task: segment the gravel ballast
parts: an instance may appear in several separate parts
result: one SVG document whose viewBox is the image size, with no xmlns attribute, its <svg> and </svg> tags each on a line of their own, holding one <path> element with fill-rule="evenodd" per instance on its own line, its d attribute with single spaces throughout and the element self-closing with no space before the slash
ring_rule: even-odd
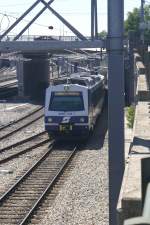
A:
<svg viewBox="0 0 150 225">
<path fill-rule="evenodd" d="M 31 152 L 29 152 L 7 163 L 0 165 L 0 194 L 3 194 L 13 182 L 17 176 L 20 176 L 22 172 L 30 167 L 40 157 L 43 151 L 42 147 L 41 149 L 36 149 Z M 1 124 L 6 124 L 19 118 L 25 115 L 34 110 L 37 106 L 38 105 L 33 105 L 30 103 L 7 104 L 9 103 L 2 104 L 1 102 L 0 106 L 0 110 L 1 114 L 0 121 Z M 41 119 L 22 130 L 16 133 L 16 135 L 11 136 L 4 140 L 0 140 L 0 149 L 10 145 L 34 135 L 43 131 L 44 127 L 43 118 Z"/>
<path fill-rule="evenodd" d="M 98 121 L 97 120 L 97 125 L 93 135 L 89 140 L 85 147 L 79 152 L 73 161 L 73 166 L 67 179 L 53 203 L 50 202 L 49 206 L 47 210 L 47 214 L 44 219 L 40 221 L 40 225 L 109 225 L 108 216 L 108 151 L 107 134 L 106 136 L 107 128 L 107 109 L 105 109 L 102 115 Z"/>
<path fill-rule="evenodd" d="M 65 183 L 59 194 L 56 198 L 54 203 L 49 207 L 48 212 L 44 219 L 39 223 L 42 225 L 78 225 L 108 225 L 108 186 L 106 178 L 107 178 L 107 157 L 105 157 L 106 153 L 101 152 L 98 150 L 86 150 L 81 152 L 80 152 L 76 158 L 76 165 L 70 175 L 68 179 Z"/>
<path fill-rule="evenodd" d="M 0 126 L 2 126 L 9 123 L 10 122 L 12 122 L 21 117 L 22 117 L 27 114 L 33 110 L 38 106 L 31 103 L 10 103 L 4 102 L 6 103 L 0 103 L 0 115 L 1 113 L 0 122 Z"/>
</svg>

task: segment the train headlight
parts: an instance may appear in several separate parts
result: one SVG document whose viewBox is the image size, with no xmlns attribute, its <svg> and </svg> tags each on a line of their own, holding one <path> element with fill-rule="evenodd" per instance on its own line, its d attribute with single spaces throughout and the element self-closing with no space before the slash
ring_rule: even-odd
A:
<svg viewBox="0 0 150 225">
<path fill-rule="evenodd" d="M 64 85 L 64 91 L 69 91 L 70 88 L 69 85 Z"/>
<path fill-rule="evenodd" d="M 52 122 L 52 118 L 50 116 L 48 119 L 48 122 Z"/>
<path fill-rule="evenodd" d="M 80 118 L 80 122 L 84 122 L 84 118 Z"/>
</svg>

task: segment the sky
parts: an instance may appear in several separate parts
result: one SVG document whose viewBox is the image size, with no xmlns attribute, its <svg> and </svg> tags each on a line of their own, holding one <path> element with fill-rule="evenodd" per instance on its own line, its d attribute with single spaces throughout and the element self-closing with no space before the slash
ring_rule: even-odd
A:
<svg viewBox="0 0 150 225">
<path fill-rule="evenodd" d="M 90 36 L 90 10 L 91 0 L 56 0 L 50 5 L 54 9 L 66 19 L 77 29 L 85 36 Z M 74 34 L 65 26 L 47 9 L 25 33 L 27 35 L 66 35 L 70 36 Z M 21 0 L 23 1 L 17 0 L 0 0 L 0 35 L 21 15 L 37 0 Z M 97 0 L 98 8 L 98 31 L 107 30 L 107 0 Z M 11 35 L 15 35 L 21 31 L 26 24 L 43 8 L 43 4 L 39 3 L 34 10 L 31 11 L 30 14 L 25 17 L 23 21 L 19 23 L 16 28 L 12 30 Z M 133 8 L 138 7 L 139 9 L 141 0 L 124 0 L 124 17 L 126 20 L 127 13 L 133 10 Z M 48 26 L 53 26 L 53 30 L 48 29 Z M 44 0 L 47 1 L 49 0 Z"/>
</svg>

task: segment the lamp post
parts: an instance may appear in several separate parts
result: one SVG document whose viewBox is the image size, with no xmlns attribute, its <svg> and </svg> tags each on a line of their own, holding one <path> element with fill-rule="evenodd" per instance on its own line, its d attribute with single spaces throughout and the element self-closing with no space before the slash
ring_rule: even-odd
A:
<svg viewBox="0 0 150 225">
<path fill-rule="evenodd" d="M 53 64 L 52 62 L 50 66 L 51 68 L 51 76 L 53 79 Z M 54 27 L 51 25 L 47 27 L 49 28 L 47 29 L 53 30 Z"/>
<path fill-rule="evenodd" d="M 51 25 L 49 26 L 48 27 L 49 30 L 53 30 L 55 28 Z"/>
</svg>

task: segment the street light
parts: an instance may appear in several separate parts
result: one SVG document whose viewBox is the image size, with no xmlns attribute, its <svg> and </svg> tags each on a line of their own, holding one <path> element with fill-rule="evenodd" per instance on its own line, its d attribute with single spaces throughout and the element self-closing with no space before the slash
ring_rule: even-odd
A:
<svg viewBox="0 0 150 225">
<path fill-rule="evenodd" d="M 53 30 L 54 27 L 51 25 L 47 27 L 49 28 L 47 29 Z M 48 39 L 50 40 L 54 40 L 53 39 L 50 35 Z"/>
</svg>

